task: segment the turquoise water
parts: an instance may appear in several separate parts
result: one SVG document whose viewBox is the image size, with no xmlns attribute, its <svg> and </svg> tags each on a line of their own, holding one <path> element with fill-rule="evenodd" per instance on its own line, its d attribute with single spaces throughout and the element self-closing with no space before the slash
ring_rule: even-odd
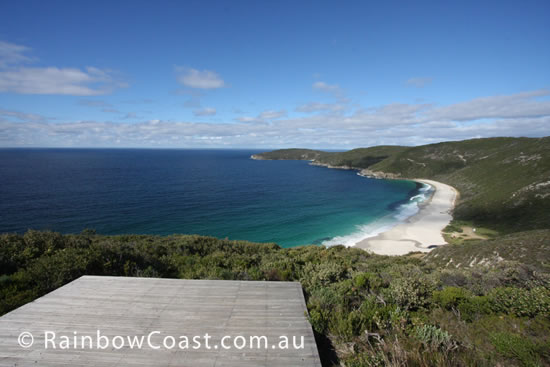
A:
<svg viewBox="0 0 550 367">
<path fill-rule="evenodd" d="M 250 150 L 131 150 L 63 149 L 1 149 L 0 154 L 0 170 L 3 182 L 0 188 L 0 232 L 23 232 L 29 229 L 48 229 L 65 233 L 76 233 L 90 227 L 102 234 L 165 234 L 181 233 L 209 235 L 224 238 L 277 243 L 286 247 L 304 244 L 320 244 L 351 243 L 411 215 L 417 207 L 412 197 L 422 193 L 422 188 L 410 181 L 375 180 L 358 176 L 356 172 L 312 166 L 304 161 L 258 161 L 249 159 L 250 155 L 259 152 Z"/>
</svg>

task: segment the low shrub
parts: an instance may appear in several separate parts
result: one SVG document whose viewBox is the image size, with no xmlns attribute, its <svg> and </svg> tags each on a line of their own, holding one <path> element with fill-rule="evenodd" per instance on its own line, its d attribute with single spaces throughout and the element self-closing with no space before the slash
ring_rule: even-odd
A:
<svg viewBox="0 0 550 367">
<path fill-rule="evenodd" d="M 470 322 L 474 321 L 482 315 L 485 314 L 489 314 L 492 312 L 489 301 L 488 297 L 484 296 L 474 296 L 469 298 L 465 299 L 458 303 L 457 309 L 459 312 L 461 319 Z"/>
<path fill-rule="evenodd" d="M 457 307 L 461 303 L 467 301 L 471 296 L 471 292 L 463 288 L 453 287 L 446 287 L 440 291 L 433 291 L 433 300 L 444 308 L 449 309 L 449 310 Z"/>
<path fill-rule="evenodd" d="M 325 333 L 328 326 L 329 315 L 327 315 L 327 312 L 321 309 L 317 308 L 313 308 L 309 310 L 309 316 L 308 318 L 311 324 L 313 329 L 317 332 L 321 334 Z"/>
<path fill-rule="evenodd" d="M 354 310 L 348 313 L 344 312 L 335 312 L 329 320 L 328 327 L 330 333 L 342 341 L 348 341 L 352 340 L 354 336 L 359 336 L 363 331 L 368 320 L 364 316 L 359 310 Z"/>
<path fill-rule="evenodd" d="M 428 304 L 435 286 L 431 280 L 424 278 L 406 278 L 399 281 L 391 283 L 389 290 L 389 297 L 393 302 L 407 310 L 415 310 L 424 307 Z"/>
<path fill-rule="evenodd" d="M 306 264 L 302 273 L 301 282 L 304 284 L 313 288 L 325 286 L 329 284 L 339 282 L 347 277 L 347 271 L 345 267 L 334 262 L 327 262 L 319 264 L 310 263 Z"/>
<path fill-rule="evenodd" d="M 510 287 L 498 287 L 489 293 L 488 296 L 491 309 L 495 312 L 510 313 L 519 316 L 533 317 L 537 315 L 543 315 L 550 318 L 550 290 L 543 287 L 537 287 L 529 289 Z"/>
<path fill-rule="evenodd" d="M 449 333 L 433 325 L 428 325 L 427 324 L 420 326 L 416 326 L 413 330 L 412 334 L 416 338 L 428 349 L 434 351 L 439 350 L 447 352 L 457 348 L 457 344 Z"/>
<path fill-rule="evenodd" d="M 516 334 L 506 333 L 498 332 L 500 333 L 491 333 L 490 338 L 492 343 L 498 352 L 505 357 L 513 359 L 519 362 L 524 366 L 541 366 L 540 359 L 538 355 L 539 347 L 528 339 Z"/>
<path fill-rule="evenodd" d="M 276 280 L 301 281 L 311 324 L 318 339 L 326 343 L 318 345 L 330 354 L 324 362 L 349 366 L 406 365 L 416 366 L 463 365 L 493 365 L 506 362 L 505 358 L 527 365 L 532 362 L 550 366 L 549 275 L 543 271 L 534 272 L 515 263 L 500 262 L 496 267 L 479 266 L 446 268 L 433 262 L 405 256 L 395 257 L 372 255 L 362 250 L 338 246 L 328 249 L 321 246 L 307 246 L 284 249 L 272 244 L 253 244 L 249 242 L 221 240 L 210 237 L 177 235 L 164 237 L 135 235 L 104 236 L 87 233 L 78 235 L 30 232 L 26 235 L 0 235 L 0 314 L 5 313 L 83 275 L 142 276 L 194 279 Z M 515 336 L 509 340 L 499 333 L 511 333 L 531 340 L 531 344 L 512 348 Z"/>
</svg>

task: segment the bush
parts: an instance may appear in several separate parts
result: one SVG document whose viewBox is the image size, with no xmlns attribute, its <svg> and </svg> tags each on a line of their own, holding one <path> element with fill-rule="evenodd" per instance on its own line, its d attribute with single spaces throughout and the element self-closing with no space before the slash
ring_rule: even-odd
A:
<svg viewBox="0 0 550 367">
<path fill-rule="evenodd" d="M 460 313 L 461 318 L 467 322 L 471 322 L 477 319 L 480 315 L 485 314 L 490 314 L 491 312 L 490 304 L 487 296 L 474 296 L 460 302 L 457 307 L 457 309 Z"/>
<path fill-rule="evenodd" d="M 309 314 L 309 318 L 308 318 L 311 324 L 313 329 L 317 332 L 321 334 L 324 334 L 327 328 L 328 324 L 328 316 L 325 311 L 317 308 L 313 308 L 315 309 L 310 309 Z"/>
<path fill-rule="evenodd" d="M 377 318 L 379 318 L 379 313 L 384 307 L 378 304 L 373 296 L 368 296 L 362 303 L 359 308 L 365 322 L 364 327 L 367 331 L 371 332 L 380 328 L 377 322 Z"/>
<path fill-rule="evenodd" d="M 420 326 L 416 326 L 413 330 L 413 336 L 416 338 L 428 349 L 435 351 L 439 350 L 447 352 L 452 350 L 457 347 L 457 343 L 454 341 L 449 333 L 435 326 L 431 325 L 424 325 Z"/>
<path fill-rule="evenodd" d="M 529 290 L 527 289 L 511 287 L 498 287 L 488 294 L 491 309 L 495 312 L 509 313 L 518 316 L 534 317 L 537 315 L 543 315 L 550 318 L 550 290 L 543 287 L 536 287 Z"/>
<path fill-rule="evenodd" d="M 84 274 L 144 276 L 196 279 L 285 280 L 301 281 L 312 327 L 316 331 L 320 349 L 326 351 L 331 363 L 349 366 L 378 365 L 403 365 L 426 366 L 453 365 L 494 365 L 501 362 L 496 352 L 529 362 L 534 349 L 544 365 L 550 363 L 550 328 L 548 308 L 550 277 L 542 271 L 536 273 L 504 262 L 493 268 L 482 266 L 445 269 L 430 262 L 405 256 L 393 257 L 370 255 L 359 249 L 350 249 L 339 246 L 328 249 L 321 246 L 308 246 L 284 249 L 272 244 L 261 245 L 238 241 L 219 240 L 211 237 L 177 235 L 168 237 L 131 235 L 119 236 L 104 236 L 87 233 L 77 235 L 31 232 L 25 235 L 0 235 L 0 314 L 7 312 Z M 495 334 L 493 344 L 489 334 L 510 331 L 539 342 L 513 349 L 508 345 L 513 342 Z M 465 321 L 476 321 L 476 325 L 465 323 L 455 316 L 458 312 Z M 481 316 L 494 312 L 503 312 L 513 314 Z M 465 349 L 455 350 L 459 340 Z M 434 291 L 442 283 L 444 288 Z M 510 288 L 519 285 L 526 288 Z"/>
<path fill-rule="evenodd" d="M 361 367 L 368 366 L 372 367 L 385 366 L 387 365 L 386 361 L 382 352 L 372 353 L 360 353 L 358 354 L 354 353 L 347 357 L 345 361 L 345 366 L 350 367 Z"/>
<path fill-rule="evenodd" d="M 449 224 L 442 230 L 447 233 L 456 232 L 462 233 L 463 231 L 463 229 L 459 226 L 455 224 Z"/>
<path fill-rule="evenodd" d="M 429 299 L 432 295 L 433 290 L 435 287 L 432 281 L 425 278 L 405 278 L 394 282 L 390 285 L 389 292 L 389 296 L 393 302 L 407 310 L 415 310 L 425 306 L 429 303 Z"/>
<path fill-rule="evenodd" d="M 348 313 L 344 312 L 337 312 L 333 315 L 329 321 L 329 329 L 330 333 L 343 341 L 351 341 L 353 337 L 361 334 L 367 321 L 359 310 L 355 310 Z"/>
<path fill-rule="evenodd" d="M 293 279 L 294 269 L 294 264 L 286 260 L 280 260 L 276 261 L 262 262 L 260 269 L 264 274 L 265 280 L 284 281 Z"/>
<path fill-rule="evenodd" d="M 361 289 L 362 288 L 369 288 L 369 278 L 367 274 L 365 273 L 361 273 L 355 276 L 354 276 L 353 280 L 354 286 Z"/>
<path fill-rule="evenodd" d="M 490 337 L 492 343 L 495 347 L 497 351 L 505 357 L 514 359 L 520 362 L 524 366 L 540 366 L 540 360 L 537 353 L 539 348 L 533 343 L 530 340 L 519 335 L 507 333 L 494 333 L 490 335 Z"/>
<path fill-rule="evenodd" d="M 327 263 L 316 264 L 308 263 L 304 268 L 301 280 L 302 284 L 315 288 L 330 285 L 328 284 L 339 282 L 347 277 L 347 272 L 345 267 L 339 264 L 332 262 L 325 262 Z"/>
<path fill-rule="evenodd" d="M 409 314 L 407 311 L 403 310 L 399 307 L 394 307 L 390 312 L 389 317 L 390 325 L 393 330 L 404 330 L 405 327 L 409 320 Z"/>
<path fill-rule="evenodd" d="M 435 291 L 433 294 L 433 300 L 444 308 L 449 309 L 449 310 L 457 307 L 461 303 L 467 301 L 471 297 L 471 293 L 467 290 L 463 288 L 453 287 L 447 287 L 440 291 Z"/>
</svg>

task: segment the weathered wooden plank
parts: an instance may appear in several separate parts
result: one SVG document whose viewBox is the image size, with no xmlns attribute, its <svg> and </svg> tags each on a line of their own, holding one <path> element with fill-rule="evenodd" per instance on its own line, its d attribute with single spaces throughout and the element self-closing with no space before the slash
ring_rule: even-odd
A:
<svg viewBox="0 0 550 367">
<path fill-rule="evenodd" d="M 321 366 L 312 330 L 305 316 L 306 308 L 300 284 L 292 282 L 267 282 L 165 279 L 84 276 L 0 318 L 0 366 L 193 366 Z M 126 337 L 145 336 L 142 349 L 131 348 L 125 340 L 125 346 L 118 350 L 111 345 L 106 349 L 81 345 L 79 337 L 88 336 L 96 343 L 98 330 L 111 341 L 116 336 Z M 266 336 L 267 349 L 262 342 L 260 347 L 237 349 L 230 342 L 240 336 L 244 337 L 248 344 L 250 336 Z M 184 336 L 189 338 L 190 346 L 195 335 L 201 337 L 201 349 L 180 349 L 178 344 Z M 18 337 L 24 331 L 34 335 L 34 345 L 28 349 L 18 345 Z M 56 349 L 45 348 L 45 331 L 55 332 Z M 162 339 L 167 336 L 174 337 L 176 344 L 173 349 L 162 347 Z M 280 336 L 289 336 L 290 349 L 279 349 Z M 60 349 L 60 336 L 67 336 L 71 342 L 69 349 Z M 146 336 L 153 331 L 160 332 L 152 335 L 153 346 L 161 346 L 159 351 L 146 344 Z M 297 337 L 298 344 L 303 340 L 303 348 L 293 349 L 292 336 Z M 205 349 L 204 333 L 210 334 L 209 342 L 211 349 Z M 223 335 L 231 338 L 224 341 L 231 349 L 223 349 L 221 344 Z M 72 343 L 76 335 L 77 347 Z"/>
</svg>

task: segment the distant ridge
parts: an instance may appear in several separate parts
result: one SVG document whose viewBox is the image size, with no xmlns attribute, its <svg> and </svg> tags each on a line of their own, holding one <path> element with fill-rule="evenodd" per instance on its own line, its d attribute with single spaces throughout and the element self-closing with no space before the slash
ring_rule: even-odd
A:
<svg viewBox="0 0 550 367">
<path fill-rule="evenodd" d="M 328 152 L 305 149 L 284 149 L 255 155 L 254 159 L 291 159 L 312 160 L 314 164 L 331 167 L 363 170 L 363 174 L 377 177 L 398 178 L 428 178 L 452 185 L 460 191 L 461 197 L 454 213 L 455 219 L 470 220 L 481 225 L 491 227 L 507 233 L 531 229 L 550 228 L 550 137 L 538 138 L 514 138 L 500 137 L 438 143 L 413 147 L 393 146 L 381 146 L 355 149 L 345 152 Z"/>
</svg>

